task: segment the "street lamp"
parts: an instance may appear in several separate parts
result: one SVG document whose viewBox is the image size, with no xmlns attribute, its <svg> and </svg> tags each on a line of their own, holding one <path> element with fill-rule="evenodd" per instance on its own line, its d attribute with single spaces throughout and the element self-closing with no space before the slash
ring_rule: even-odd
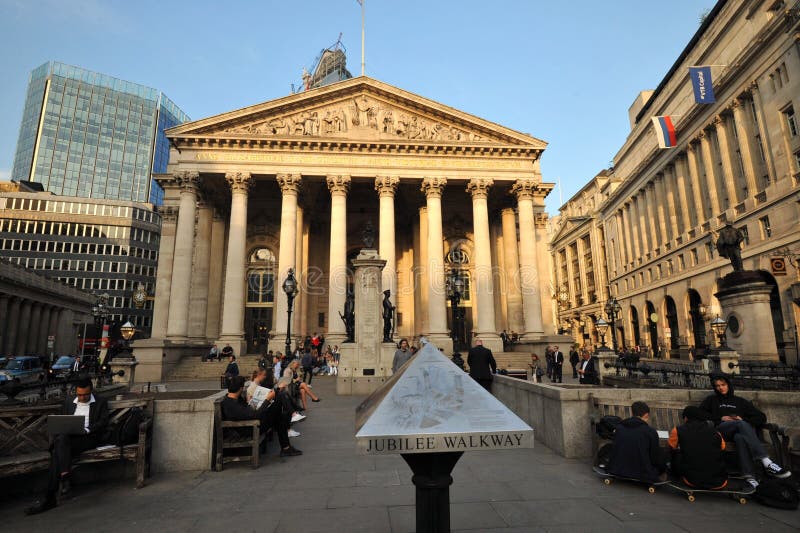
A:
<svg viewBox="0 0 800 533">
<path fill-rule="evenodd" d="M 127 322 L 120 327 L 120 332 L 123 338 L 126 342 L 132 339 L 136 331 L 135 326 L 129 321 L 125 321 Z"/>
<path fill-rule="evenodd" d="M 459 341 L 460 321 L 460 312 L 459 305 L 462 297 L 464 285 L 463 281 L 455 270 L 450 273 L 450 283 L 448 284 L 449 294 L 448 294 L 451 305 L 452 320 L 451 335 L 453 342 L 453 349 L 457 350 L 460 345 Z"/>
<path fill-rule="evenodd" d="M 722 319 L 718 314 L 715 319 L 711 321 L 711 327 L 715 334 L 717 335 L 719 344 L 719 349 L 728 349 L 726 342 L 726 333 L 728 326 L 727 320 Z"/>
<path fill-rule="evenodd" d="M 606 303 L 604 309 L 611 321 L 612 341 L 613 350 L 616 353 L 618 349 L 617 343 L 616 326 L 616 320 L 621 310 L 621 306 L 617 300 L 612 296 Z"/>
<path fill-rule="evenodd" d="M 561 308 L 564 309 L 568 307 L 569 293 L 566 286 L 562 285 L 559 290 L 558 295 L 558 301 Z"/>
<path fill-rule="evenodd" d="M 95 355 L 99 359 L 104 326 L 110 312 L 108 305 L 108 301 L 110 297 L 108 293 L 103 293 L 98 296 L 97 301 L 91 311 L 94 318 L 95 325 L 98 331 L 98 334 L 95 339 Z"/>
<path fill-rule="evenodd" d="M 287 331 L 285 343 L 285 352 L 288 356 L 291 352 L 291 317 L 294 300 L 298 292 L 297 281 L 294 275 L 294 269 L 290 268 L 288 270 L 287 277 L 282 284 L 282 288 L 287 297 L 287 301 L 288 305 L 287 310 Z"/>
<path fill-rule="evenodd" d="M 603 318 L 599 318 L 595 323 L 595 326 L 601 338 L 601 344 L 602 348 L 606 348 L 605 337 L 606 331 L 608 330 L 609 324 Z"/>
</svg>

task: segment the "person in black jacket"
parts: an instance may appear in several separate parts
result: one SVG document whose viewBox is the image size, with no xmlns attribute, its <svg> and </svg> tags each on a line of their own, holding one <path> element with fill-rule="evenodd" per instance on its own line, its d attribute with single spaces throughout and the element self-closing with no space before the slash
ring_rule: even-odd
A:
<svg viewBox="0 0 800 533">
<path fill-rule="evenodd" d="M 645 402 L 637 401 L 632 404 L 631 408 L 633 416 L 621 422 L 616 428 L 611 456 L 607 469 L 608 473 L 616 476 L 639 480 L 645 482 L 657 482 L 665 479 L 666 465 L 666 453 L 659 447 L 659 438 L 657 432 L 648 425 L 649 417 L 649 407 Z"/>
<path fill-rule="evenodd" d="M 725 448 L 725 442 L 720 433 L 706 422 L 704 413 L 699 407 L 689 406 L 683 410 L 682 417 L 685 423 L 674 428 L 670 431 L 669 444 L 672 451 L 671 471 L 683 479 L 687 485 L 704 489 L 723 489 L 727 484 L 727 472 L 723 452 Z"/>
<path fill-rule="evenodd" d="M 767 474 L 779 478 L 787 478 L 791 476 L 790 472 L 774 462 L 769 457 L 763 445 L 755 431 L 766 423 L 766 416 L 749 401 L 743 398 L 735 396 L 732 384 L 727 376 L 721 373 L 711 375 L 711 381 L 715 393 L 705 398 L 700 407 L 714 423 L 717 429 L 725 440 L 735 443 L 742 473 L 749 480 L 754 478 L 754 471 L 753 460 L 761 462 Z"/>
<path fill-rule="evenodd" d="M 51 453 L 48 486 L 44 497 L 26 510 L 26 514 L 36 514 L 49 510 L 57 505 L 57 495 L 60 486 L 62 495 L 69 491 L 69 480 L 73 455 L 78 455 L 84 451 L 92 449 L 105 442 L 109 417 L 109 410 L 107 400 L 93 394 L 93 383 L 89 377 L 81 377 L 76 384 L 76 396 L 66 400 L 62 408 L 62 415 L 81 415 L 85 417 L 84 429 L 85 433 L 76 435 L 59 434 L 54 436 L 50 451 Z"/>
<path fill-rule="evenodd" d="M 569 356 L 569 361 L 572 371 L 573 378 L 577 379 L 579 377 L 577 371 L 577 366 L 580 361 L 580 356 L 576 348 L 574 346 L 570 349 Z"/>
<path fill-rule="evenodd" d="M 590 385 L 599 384 L 599 379 L 597 367 L 598 361 L 596 357 L 592 356 L 590 352 L 587 350 L 583 352 L 583 359 L 577 367 L 577 373 L 580 375 L 579 380 L 579 384 L 588 384 Z"/>
<path fill-rule="evenodd" d="M 491 393 L 491 388 L 493 376 L 497 371 L 497 367 L 496 362 L 491 351 L 483 346 L 481 338 L 475 338 L 475 346 L 470 349 L 468 353 L 467 363 L 469 367 L 469 373 L 471 377 L 487 390 Z"/>
</svg>

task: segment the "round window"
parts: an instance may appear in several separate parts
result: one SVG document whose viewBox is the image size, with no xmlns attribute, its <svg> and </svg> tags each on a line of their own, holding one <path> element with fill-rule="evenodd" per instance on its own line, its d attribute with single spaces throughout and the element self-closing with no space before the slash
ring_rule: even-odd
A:
<svg viewBox="0 0 800 533">
<path fill-rule="evenodd" d="M 740 330 L 740 324 L 739 320 L 735 315 L 731 315 L 728 319 L 728 329 L 733 335 L 737 335 Z"/>
</svg>

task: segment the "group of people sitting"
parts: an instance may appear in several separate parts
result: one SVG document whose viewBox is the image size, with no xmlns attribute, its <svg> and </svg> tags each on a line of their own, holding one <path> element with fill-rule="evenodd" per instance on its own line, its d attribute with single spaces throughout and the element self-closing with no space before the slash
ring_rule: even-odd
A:
<svg viewBox="0 0 800 533">
<path fill-rule="evenodd" d="M 755 488 L 759 485 L 757 468 L 761 467 L 766 475 L 778 478 L 788 478 L 792 473 L 772 461 L 755 431 L 766 423 L 766 416 L 749 401 L 735 394 L 729 378 L 723 374 L 712 375 L 713 392 L 698 406 L 688 406 L 682 412 L 683 423 L 670 431 L 668 440 L 669 452 L 660 446 L 657 431 L 649 426 L 650 410 L 645 402 L 638 401 L 631 404 L 632 416 L 616 426 L 610 453 L 605 457 L 598 457 L 598 462 L 609 474 L 649 482 L 666 480 L 668 470 L 688 486 L 704 489 L 722 489 L 727 486 L 729 474 L 723 454 L 727 443 L 735 443 L 740 472 L 748 484 Z"/>
</svg>

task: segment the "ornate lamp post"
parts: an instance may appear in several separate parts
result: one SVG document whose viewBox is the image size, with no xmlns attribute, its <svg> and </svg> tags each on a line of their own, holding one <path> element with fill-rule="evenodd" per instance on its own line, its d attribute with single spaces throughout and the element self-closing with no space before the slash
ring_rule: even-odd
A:
<svg viewBox="0 0 800 533">
<path fill-rule="evenodd" d="M 728 326 L 727 320 L 722 319 L 718 314 L 717 317 L 711 321 L 711 327 L 715 334 L 717 335 L 719 344 L 719 349 L 724 350 L 728 349 L 726 342 L 726 333 Z"/>
<path fill-rule="evenodd" d="M 461 315 L 459 306 L 463 292 L 464 283 L 455 270 L 451 271 L 448 286 L 448 294 L 451 304 L 452 322 L 451 335 L 453 342 L 453 349 L 456 350 L 460 348 L 459 337 L 459 333 L 461 330 Z"/>
<path fill-rule="evenodd" d="M 595 323 L 595 326 L 601 338 L 601 346 L 603 349 L 607 348 L 605 340 L 605 334 L 608 329 L 609 325 L 603 318 L 599 318 Z"/>
<path fill-rule="evenodd" d="M 103 336 L 103 330 L 110 311 L 108 307 L 108 301 L 110 297 L 108 293 L 103 293 L 98 296 L 96 304 L 92 308 L 92 314 L 94 318 L 95 325 L 98 331 L 101 340 Z M 101 346 L 97 339 L 95 341 L 95 355 L 99 358 Z"/>
<path fill-rule="evenodd" d="M 132 339 L 135 334 L 136 330 L 135 326 L 129 321 L 125 321 L 127 322 L 120 327 L 120 332 L 123 338 L 126 342 L 126 344 Z"/>
<path fill-rule="evenodd" d="M 621 310 L 621 306 L 615 297 L 611 297 L 606 303 L 604 309 L 611 322 L 612 341 L 612 345 L 614 352 L 618 351 L 616 328 L 616 320 Z"/>
<path fill-rule="evenodd" d="M 291 344 L 292 340 L 291 333 L 291 318 L 294 300 L 298 292 L 297 282 L 294 275 L 294 271 L 291 267 L 287 272 L 287 277 L 282 284 L 282 288 L 287 297 L 287 333 L 285 343 L 285 352 L 287 355 L 291 353 Z"/>
</svg>

